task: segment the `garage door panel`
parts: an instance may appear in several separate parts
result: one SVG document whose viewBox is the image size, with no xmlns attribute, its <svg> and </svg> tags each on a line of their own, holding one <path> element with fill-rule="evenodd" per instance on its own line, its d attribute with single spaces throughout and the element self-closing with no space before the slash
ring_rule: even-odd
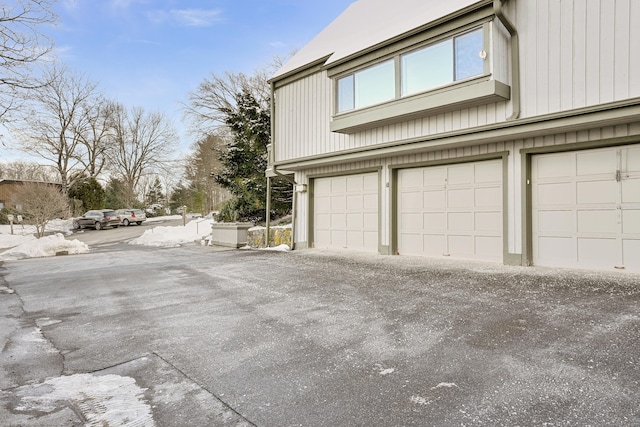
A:
<svg viewBox="0 0 640 427">
<path fill-rule="evenodd" d="M 329 229 L 331 226 L 331 214 L 325 213 L 321 213 L 323 214 L 316 214 L 315 219 L 315 226 L 321 229 Z"/>
<path fill-rule="evenodd" d="M 633 179 L 626 178 L 621 182 L 622 200 L 623 203 L 640 203 L 640 177 Z"/>
<path fill-rule="evenodd" d="M 615 239 L 581 238 L 577 238 L 578 256 L 578 263 L 587 266 L 611 267 L 619 263 L 618 258 L 619 254 L 618 252 L 619 242 Z"/>
<path fill-rule="evenodd" d="M 315 200 L 316 200 L 315 205 L 316 203 L 316 213 L 327 213 L 331 212 L 331 197 L 316 197 Z"/>
<path fill-rule="evenodd" d="M 363 183 L 363 190 L 365 191 L 374 192 L 377 194 L 379 186 L 379 179 L 377 174 L 365 174 L 367 175 L 363 175 L 362 179 Z"/>
<path fill-rule="evenodd" d="M 400 237 L 401 241 L 399 242 L 401 248 L 401 254 L 408 255 L 414 255 L 422 253 L 423 247 L 423 237 L 421 233 L 402 233 Z"/>
<path fill-rule="evenodd" d="M 448 240 L 449 254 L 454 257 L 459 258 L 472 258 L 475 253 L 474 248 L 474 237 L 469 235 L 449 235 Z"/>
<path fill-rule="evenodd" d="M 576 229 L 576 216 L 574 210 L 547 210 L 545 211 L 539 211 L 537 216 L 538 220 L 537 225 L 537 229 L 540 234 L 556 233 L 559 232 L 574 233 Z"/>
<path fill-rule="evenodd" d="M 360 213 L 348 213 L 346 216 L 346 226 L 347 230 L 353 229 L 355 228 L 361 231 L 364 227 L 363 219 L 363 215 Z"/>
<path fill-rule="evenodd" d="M 475 184 L 490 183 L 495 183 L 500 184 L 502 181 L 502 170 L 496 167 L 491 163 L 479 163 L 475 165 Z"/>
<path fill-rule="evenodd" d="M 607 234 L 616 233 L 618 228 L 617 214 L 618 214 L 617 210 L 612 209 L 610 210 L 593 210 L 577 211 L 577 233 L 582 234 L 592 234 L 596 233 L 603 234 Z"/>
<path fill-rule="evenodd" d="M 443 168 L 432 168 L 428 169 L 415 169 L 415 173 L 421 174 L 422 178 L 422 185 L 419 180 L 411 181 L 425 188 L 436 187 L 443 188 L 447 180 L 447 170 Z M 403 173 L 407 173 L 407 178 L 410 180 L 411 170 L 403 170 Z"/>
<path fill-rule="evenodd" d="M 576 200 L 577 204 L 608 204 L 616 202 L 617 196 L 618 183 L 614 179 L 610 179 L 607 181 L 595 181 L 577 182 L 577 195 Z"/>
<path fill-rule="evenodd" d="M 346 191 L 349 192 L 361 192 L 363 189 L 363 179 L 361 176 L 355 175 L 357 176 L 348 176 L 346 179 Z"/>
<path fill-rule="evenodd" d="M 398 171 L 398 189 L 400 203 L 398 217 L 398 244 L 400 253 L 440 257 L 444 255 L 464 259 L 501 260 L 503 255 L 503 244 L 502 235 L 503 223 L 502 204 L 503 200 L 502 181 L 503 170 L 501 159 L 477 162 L 417 168 Z M 420 209 L 417 203 L 405 201 L 418 195 L 415 190 L 421 185 L 422 190 L 420 194 Z M 418 232 L 423 237 L 419 248 L 416 236 Z M 422 182 L 414 182 L 419 175 L 416 171 L 420 171 Z M 419 212 L 422 218 L 411 215 Z"/>
<path fill-rule="evenodd" d="M 594 151 L 587 151 L 576 153 L 576 176 L 582 176 L 610 175 L 612 171 L 616 171 L 617 155 L 615 150 L 598 150 Z"/>
<path fill-rule="evenodd" d="M 498 211 L 493 212 L 476 212 L 474 216 L 475 229 L 478 231 L 492 231 L 496 233 L 500 233 L 502 229 L 502 213 Z"/>
<path fill-rule="evenodd" d="M 623 211 L 622 215 L 623 229 L 623 234 L 637 234 L 640 240 L 640 207 L 637 209 L 631 209 Z"/>
<path fill-rule="evenodd" d="M 547 206 L 575 204 L 575 184 L 572 182 L 561 182 L 557 183 L 548 183 L 540 184 L 535 188 L 538 205 Z"/>
<path fill-rule="evenodd" d="M 551 237 L 542 236 L 537 239 L 537 251 L 538 259 L 542 265 L 574 265 L 577 255 L 575 242 L 573 238 Z"/>
<path fill-rule="evenodd" d="M 348 211 L 357 210 L 362 210 L 364 207 L 363 199 L 363 195 L 361 194 L 357 194 L 359 195 L 350 195 L 346 196 L 346 206 Z"/>
<path fill-rule="evenodd" d="M 427 212 L 423 214 L 423 226 L 419 229 L 423 229 L 429 231 L 435 231 L 442 230 L 446 229 L 447 225 L 447 214 L 444 212 Z"/>
<path fill-rule="evenodd" d="M 448 226 L 450 230 L 455 231 L 470 231 L 474 230 L 474 216 L 472 212 L 449 212 L 447 216 L 448 218 Z"/>
<path fill-rule="evenodd" d="M 474 190 L 470 188 L 465 189 L 452 189 L 447 191 L 447 197 L 448 199 L 446 204 L 448 208 L 474 208 Z"/>
<path fill-rule="evenodd" d="M 501 187 L 488 187 L 484 188 L 475 188 L 475 196 L 474 198 L 476 207 L 498 207 L 502 205 L 502 191 Z"/>
<path fill-rule="evenodd" d="M 551 178 L 555 179 L 559 178 L 572 176 L 575 169 L 575 157 L 571 154 L 562 154 L 564 155 L 559 155 L 543 157 L 539 157 L 538 160 L 534 166 L 534 171 L 538 179 L 542 180 Z"/>
<path fill-rule="evenodd" d="M 362 214 L 363 220 L 362 225 L 364 230 L 371 231 L 376 231 L 376 234 L 379 227 L 378 219 L 378 215 L 377 212 L 366 212 Z"/>
<path fill-rule="evenodd" d="M 418 191 L 414 191 L 408 192 L 402 194 L 400 198 L 400 206 L 402 210 L 420 210 L 422 207 L 422 192 Z"/>
<path fill-rule="evenodd" d="M 346 203 L 346 198 L 343 194 L 338 196 L 332 196 L 331 199 L 331 212 L 337 212 L 335 211 L 343 212 L 345 211 L 347 206 Z"/>
<path fill-rule="evenodd" d="M 378 172 L 370 173 L 323 178 L 316 178 L 313 182 L 313 205 L 314 219 L 313 242 L 315 247 L 349 248 L 378 252 Z"/>
<path fill-rule="evenodd" d="M 332 178 L 330 179 L 331 185 L 331 192 L 334 193 L 345 193 L 346 191 L 346 179 L 343 177 L 335 177 L 337 178 Z"/>
<path fill-rule="evenodd" d="M 425 234 L 423 240 L 423 248 L 419 251 L 414 254 L 421 255 L 439 257 L 443 255 L 448 254 L 447 241 L 447 237 L 442 234 Z"/>
<path fill-rule="evenodd" d="M 447 168 L 447 185 L 455 186 L 458 185 L 469 185 L 474 183 L 475 176 L 474 171 L 474 164 L 463 164 L 461 165 L 452 165 Z"/>
<path fill-rule="evenodd" d="M 364 231 L 363 234 L 363 247 L 368 248 L 377 248 L 378 242 L 378 235 L 377 230 L 375 231 Z"/>
<path fill-rule="evenodd" d="M 627 270 L 633 272 L 640 272 L 640 266 L 638 262 L 640 258 L 640 239 L 623 239 L 622 243 L 623 253 L 623 265 L 625 265 Z"/>
<path fill-rule="evenodd" d="M 446 198 L 447 194 L 445 190 L 435 190 L 431 191 L 426 191 L 422 193 L 422 203 L 419 203 L 421 209 L 428 209 L 433 210 L 446 208 Z"/>
<path fill-rule="evenodd" d="M 377 214 L 378 208 L 378 196 L 377 192 L 372 194 L 367 194 L 365 193 L 362 197 L 362 208 L 366 211 L 375 211 Z"/>
<path fill-rule="evenodd" d="M 475 248 L 476 253 L 484 254 L 487 259 L 492 259 L 498 261 L 502 258 L 498 255 L 502 253 L 502 240 L 500 237 L 492 236 L 477 236 L 475 242 L 476 247 Z"/>
<path fill-rule="evenodd" d="M 423 214 L 419 212 L 413 213 L 405 213 L 401 214 L 400 218 L 400 222 L 402 225 L 402 232 L 408 232 L 415 231 L 423 229 Z"/>
<path fill-rule="evenodd" d="M 331 230 L 331 246 L 334 247 L 340 247 L 345 248 L 347 247 L 347 243 L 346 232 L 343 230 Z"/>
</svg>

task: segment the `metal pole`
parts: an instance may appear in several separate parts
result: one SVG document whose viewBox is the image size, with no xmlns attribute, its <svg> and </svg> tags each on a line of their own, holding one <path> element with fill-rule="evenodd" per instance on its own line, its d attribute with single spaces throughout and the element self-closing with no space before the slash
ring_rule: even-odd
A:
<svg viewBox="0 0 640 427">
<path fill-rule="evenodd" d="M 266 207 L 266 216 L 265 239 L 265 247 L 269 247 L 269 242 L 270 220 L 271 198 L 271 178 L 267 176 L 267 184 Z"/>
</svg>

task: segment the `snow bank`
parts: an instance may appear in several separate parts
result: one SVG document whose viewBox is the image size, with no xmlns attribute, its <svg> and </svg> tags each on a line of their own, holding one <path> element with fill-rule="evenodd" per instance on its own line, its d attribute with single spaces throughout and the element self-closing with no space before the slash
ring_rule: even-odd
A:
<svg viewBox="0 0 640 427">
<path fill-rule="evenodd" d="M 32 236 L 16 236 L 0 234 L 0 247 L 10 241 L 19 244 L 4 252 L 0 253 L 0 261 L 16 260 L 27 258 L 46 257 L 55 256 L 57 253 L 65 251 L 69 254 L 87 253 L 89 249 L 87 245 L 77 240 L 66 240 L 61 233 L 54 234 L 37 239 Z M 16 238 L 21 238 L 23 242 L 19 242 Z"/>
<path fill-rule="evenodd" d="M 175 247 L 187 243 L 191 243 L 211 234 L 211 226 L 214 220 L 208 219 L 203 220 L 192 220 L 184 226 L 157 226 L 151 229 L 146 230 L 141 236 L 129 242 L 129 244 L 159 247 Z"/>
</svg>

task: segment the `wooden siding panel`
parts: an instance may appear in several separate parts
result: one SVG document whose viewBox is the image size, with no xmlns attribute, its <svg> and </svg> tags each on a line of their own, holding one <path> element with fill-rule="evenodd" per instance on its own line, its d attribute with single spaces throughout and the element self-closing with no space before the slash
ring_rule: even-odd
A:
<svg viewBox="0 0 640 427">
<path fill-rule="evenodd" d="M 630 23 L 631 13 L 629 13 L 631 0 L 618 0 L 618 6 L 615 11 L 615 21 L 614 26 L 615 30 L 614 47 L 614 99 L 623 99 L 629 97 L 629 68 L 631 52 L 630 47 L 631 34 Z M 636 50 L 639 44 L 635 44 Z M 637 3 L 635 0 L 632 2 Z"/>
<path fill-rule="evenodd" d="M 574 9 L 572 1 L 562 1 L 560 4 L 560 20 L 561 18 L 559 43 L 557 43 L 559 50 L 556 56 L 560 58 L 560 72 L 559 76 L 560 80 L 559 103 L 561 110 L 568 110 L 573 108 L 574 102 L 573 90 L 574 62 L 567 58 L 573 58 L 573 44 L 574 25 L 573 18 Z"/>
</svg>

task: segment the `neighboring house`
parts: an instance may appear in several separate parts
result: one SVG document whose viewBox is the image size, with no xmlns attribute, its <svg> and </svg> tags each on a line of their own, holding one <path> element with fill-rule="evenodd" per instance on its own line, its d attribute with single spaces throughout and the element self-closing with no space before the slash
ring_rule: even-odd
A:
<svg viewBox="0 0 640 427">
<path fill-rule="evenodd" d="M 357 0 L 271 78 L 274 102 L 272 140 L 267 176 L 286 174 L 295 179 L 295 247 L 351 248 L 375 253 L 486 260 L 513 265 L 536 265 L 640 271 L 640 1 L 580 0 L 494 0 Z"/>
<path fill-rule="evenodd" d="M 54 185 L 60 187 L 60 184 L 52 183 L 48 183 L 40 181 L 5 179 L 0 179 L 0 209 L 7 208 L 15 209 L 19 211 L 22 210 L 22 202 L 18 199 L 16 194 L 21 185 L 28 183 L 33 183 L 49 185 Z"/>
</svg>

